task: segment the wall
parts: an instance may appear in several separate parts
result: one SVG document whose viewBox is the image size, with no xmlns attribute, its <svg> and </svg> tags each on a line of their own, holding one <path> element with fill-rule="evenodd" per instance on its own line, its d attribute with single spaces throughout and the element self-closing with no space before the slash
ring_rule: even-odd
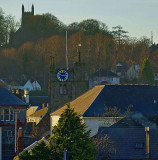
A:
<svg viewBox="0 0 158 160">
<path fill-rule="evenodd" d="M 84 121 L 87 125 L 87 128 L 88 130 L 91 129 L 91 136 L 93 136 L 97 134 L 98 132 L 99 127 L 104 127 L 102 126 L 107 127 L 108 127 L 112 125 L 117 122 L 117 121 L 121 119 L 120 117 L 112 118 L 114 117 L 84 117 Z"/>
<path fill-rule="evenodd" d="M 52 129 L 56 124 L 57 126 L 58 121 L 60 117 L 59 115 L 52 115 L 54 116 L 50 116 L 50 131 L 51 133 Z M 52 135 L 52 133 L 49 134 Z"/>
<path fill-rule="evenodd" d="M 105 82 L 107 82 L 107 84 L 120 84 L 120 78 L 118 77 L 95 77 L 89 80 L 89 88 L 92 88 L 97 85 L 102 85 L 103 81 L 105 85 Z"/>
<path fill-rule="evenodd" d="M 27 123 L 28 121 L 29 123 L 28 118 L 28 117 L 34 113 L 35 113 L 36 109 L 37 111 L 38 106 L 32 106 L 29 108 L 28 109 L 26 112 Z"/>
<path fill-rule="evenodd" d="M 108 127 L 115 123 L 122 118 L 118 117 L 115 118 L 111 117 L 84 117 L 84 119 L 83 117 L 84 121 L 87 125 L 87 129 L 91 129 L 91 136 L 93 136 L 97 134 L 99 127 L 106 126 L 104 127 Z M 53 127 L 57 124 L 60 117 L 59 115 L 53 115 L 52 117 L 51 115 L 50 122 L 51 129 L 50 129 L 51 131 Z"/>
</svg>

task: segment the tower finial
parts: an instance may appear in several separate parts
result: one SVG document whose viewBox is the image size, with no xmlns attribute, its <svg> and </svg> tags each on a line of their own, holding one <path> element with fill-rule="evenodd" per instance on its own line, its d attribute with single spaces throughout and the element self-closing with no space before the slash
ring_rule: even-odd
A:
<svg viewBox="0 0 158 160">
<path fill-rule="evenodd" d="M 24 12 L 24 5 L 22 3 L 22 16 Z"/>
<path fill-rule="evenodd" d="M 52 70 L 55 69 L 55 65 L 54 56 L 53 58 L 51 54 L 50 59 L 50 71 L 54 71 Z"/>
<path fill-rule="evenodd" d="M 78 59 L 80 65 L 81 61 L 80 50 L 81 44 L 78 44 L 77 48 L 78 54 Z"/>
<path fill-rule="evenodd" d="M 34 5 L 32 3 L 32 7 L 31 11 L 34 16 Z"/>
<path fill-rule="evenodd" d="M 54 61 L 55 58 L 53 56 L 53 68 L 55 68 L 55 59 Z"/>
</svg>

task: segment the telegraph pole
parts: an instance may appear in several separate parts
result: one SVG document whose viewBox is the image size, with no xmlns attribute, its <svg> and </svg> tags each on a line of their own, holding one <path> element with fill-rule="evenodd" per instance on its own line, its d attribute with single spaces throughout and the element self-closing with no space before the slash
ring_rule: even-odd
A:
<svg viewBox="0 0 158 160">
<path fill-rule="evenodd" d="M 17 112 L 15 110 L 15 153 L 17 153 Z"/>
</svg>

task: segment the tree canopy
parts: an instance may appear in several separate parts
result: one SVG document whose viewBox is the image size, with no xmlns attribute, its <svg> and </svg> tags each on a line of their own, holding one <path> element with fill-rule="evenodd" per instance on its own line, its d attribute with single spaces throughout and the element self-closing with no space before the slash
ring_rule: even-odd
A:
<svg viewBox="0 0 158 160">
<path fill-rule="evenodd" d="M 139 77 L 141 83 L 150 84 L 154 84 L 155 83 L 154 80 L 154 76 L 150 62 L 148 58 L 144 59 L 141 69 Z"/>
<path fill-rule="evenodd" d="M 73 109 L 68 105 L 64 112 L 61 115 L 57 125 L 53 128 L 52 132 L 53 136 L 50 139 L 50 148 L 55 155 L 55 153 L 58 155 L 57 160 L 62 160 L 63 158 L 63 154 L 65 148 L 67 151 L 72 153 L 72 158 L 76 160 L 94 160 L 96 157 L 96 151 L 93 139 L 90 136 L 90 130 L 88 130 L 87 132 L 85 123 L 83 123 L 83 121 L 80 116 L 75 113 Z"/>
<path fill-rule="evenodd" d="M 38 145 L 33 148 L 30 152 L 26 151 L 25 151 L 21 154 L 19 156 L 19 160 L 54 160 L 51 158 L 51 154 L 49 153 L 51 153 L 48 147 L 43 140 L 42 142 L 38 143 Z"/>
</svg>

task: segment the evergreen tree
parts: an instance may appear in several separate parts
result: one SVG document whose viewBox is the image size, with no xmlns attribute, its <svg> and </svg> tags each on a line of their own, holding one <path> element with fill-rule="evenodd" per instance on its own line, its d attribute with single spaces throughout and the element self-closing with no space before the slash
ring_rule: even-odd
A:
<svg viewBox="0 0 158 160">
<path fill-rule="evenodd" d="M 66 151 L 72 153 L 72 159 L 77 160 L 94 160 L 96 157 L 96 151 L 94 143 L 94 141 L 90 136 L 90 130 L 88 131 L 86 130 L 86 126 L 85 124 L 79 115 L 75 112 L 74 111 L 69 105 L 66 106 L 68 106 L 66 110 L 62 113 L 58 122 L 58 125 L 55 126 L 52 131 L 53 135 L 54 136 L 50 138 L 50 147 L 54 156 L 57 155 L 56 157 L 52 157 L 57 160 L 62 160 L 63 158 L 64 149 L 68 150 Z"/>
<path fill-rule="evenodd" d="M 19 156 L 19 160 L 51 160 L 51 152 L 48 147 L 43 140 L 42 142 L 41 142 L 35 147 L 30 151 L 32 152 L 25 151 L 21 154 Z"/>
<path fill-rule="evenodd" d="M 29 152 L 27 150 L 25 151 L 21 154 L 19 156 L 19 160 L 29 160 L 27 159 L 31 160 L 31 156 Z"/>
<path fill-rule="evenodd" d="M 144 59 L 141 69 L 139 76 L 139 79 L 141 83 L 150 84 L 154 84 L 155 83 L 154 80 L 154 76 L 150 62 L 148 58 L 147 58 L 145 59 Z"/>
</svg>

